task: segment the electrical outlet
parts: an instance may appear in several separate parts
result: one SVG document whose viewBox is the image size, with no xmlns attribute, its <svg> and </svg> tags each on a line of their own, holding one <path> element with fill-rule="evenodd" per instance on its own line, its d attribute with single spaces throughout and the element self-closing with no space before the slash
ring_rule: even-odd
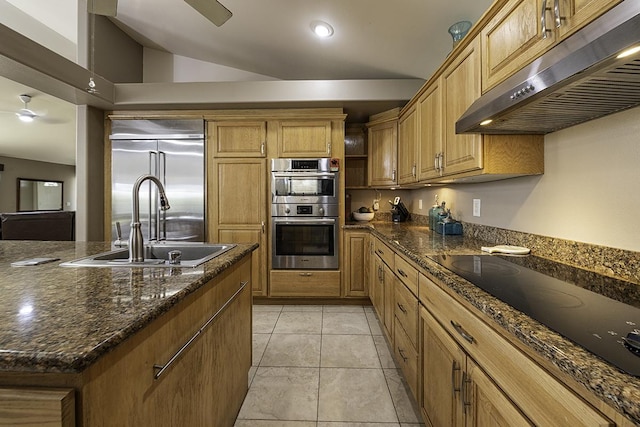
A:
<svg viewBox="0 0 640 427">
<path fill-rule="evenodd" d="M 374 211 L 378 211 L 379 209 L 379 200 L 375 199 L 374 198 L 373 205 L 373 209 Z"/>
<path fill-rule="evenodd" d="M 473 199 L 473 216 L 476 217 L 480 217 L 481 215 L 481 200 L 479 199 Z"/>
<path fill-rule="evenodd" d="M 423 203 L 422 199 L 419 199 L 418 202 L 418 209 L 421 210 L 423 209 Z"/>
</svg>

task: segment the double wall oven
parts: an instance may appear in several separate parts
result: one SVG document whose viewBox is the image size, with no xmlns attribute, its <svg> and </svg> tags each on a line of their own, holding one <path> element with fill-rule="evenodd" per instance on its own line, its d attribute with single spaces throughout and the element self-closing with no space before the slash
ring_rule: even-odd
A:
<svg viewBox="0 0 640 427">
<path fill-rule="evenodd" d="M 338 172 L 332 170 L 332 161 L 328 158 L 316 159 L 273 159 L 271 165 L 271 180 L 272 202 L 271 206 L 272 224 L 272 269 L 339 269 L 339 253 L 338 249 L 339 235 L 339 208 L 338 191 L 339 185 Z"/>
</svg>

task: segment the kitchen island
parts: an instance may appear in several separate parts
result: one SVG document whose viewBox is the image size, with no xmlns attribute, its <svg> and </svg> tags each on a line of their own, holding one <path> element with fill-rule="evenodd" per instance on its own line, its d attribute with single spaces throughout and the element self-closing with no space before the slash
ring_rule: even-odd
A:
<svg viewBox="0 0 640 427">
<path fill-rule="evenodd" d="M 110 250 L 110 243 L 0 241 L 0 321 L 3 326 L 0 335 L 0 413 L 22 419 L 34 416 L 40 409 L 10 400 L 18 389 L 34 399 L 29 393 L 67 392 L 59 412 L 65 421 L 54 425 L 179 425 L 232 425 L 247 390 L 247 375 L 251 362 L 251 286 L 247 284 L 251 276 L 251 254 L 258 244 L 242 244 L 196 268 L 63 268 L 58 263 Z M 10 263 L 34 257 L 54 257 L 60 261 L 30 267 L 12 267 Z M 173 358 L 194 335 L 194 341 L 177 357 Z M 0 419 L 0 423 L 11 424 L 11 419 Z"/>
<path fill-rule="evenodd" d="M 422 275 L 441 288 L 463 307 L 468 309 L 514 346 L 548 373 L 619 425 L 640 425 L 640 378 L 625 373 L 558 333 L 486 292 L 438 263 L 438 258 L 462 255 L 489 255 L 480 251 L 480 247 L 494 245 L 465 236 L 444 236 L 431 232 L 428 227 L 386 222 L 346 224 L 345 230 L 367 230 L 394 252 L 412 263 Z M 535 269 L 546 274 L 583 287 L 612 299 L 638 307 L 640 302 L 639 285 L 606 277 L 552 261 L 530 256 L 525 258 L 538 264 Z M 423 291 L 430 288 L 420 286 L 419 297 L 421 304 L 425 301 L 429 302 L 433 294 L 424 295 Z"/>
</svg>

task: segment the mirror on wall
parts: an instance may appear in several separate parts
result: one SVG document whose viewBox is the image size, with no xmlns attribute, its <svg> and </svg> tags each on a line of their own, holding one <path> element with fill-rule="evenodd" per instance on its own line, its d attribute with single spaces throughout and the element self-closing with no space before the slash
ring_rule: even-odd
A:
<svg viewBox="0 0 640 427">
<path fill-rule="evenodd" d="M 63 181 L 43 180 L 24 178 L 17 178 L 17 211 L 38 211 L 63 210 Z"/>
</svg>

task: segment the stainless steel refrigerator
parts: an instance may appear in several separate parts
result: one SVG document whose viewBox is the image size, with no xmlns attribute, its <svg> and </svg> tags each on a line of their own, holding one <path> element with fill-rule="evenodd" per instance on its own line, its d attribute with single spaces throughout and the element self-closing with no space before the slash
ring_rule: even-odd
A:
<svg viewBox="0 0 640 427">
<path fill-rule="evenodd" d="M 113 120 L 110 138 L 112 147 L 111 159 L 112 175 L 112 239 L 116 239 L 116 223 L 120 224 L 123 240 L 128 239 L 132 217 L 132 197 L 133 185 L 139 176 L 146 174 L 153 174 L 163 183 L 171 208 L 165 211 L 159 210 L 159 201 L 157 187 L 147 180 L 143 184 L 139 192 L 140 202 L 140 219 L 145 242 L 156 240 L 205 241 L 204 221 L 205 193 L 204 120 L 188 120 Z"/>
</svg>

